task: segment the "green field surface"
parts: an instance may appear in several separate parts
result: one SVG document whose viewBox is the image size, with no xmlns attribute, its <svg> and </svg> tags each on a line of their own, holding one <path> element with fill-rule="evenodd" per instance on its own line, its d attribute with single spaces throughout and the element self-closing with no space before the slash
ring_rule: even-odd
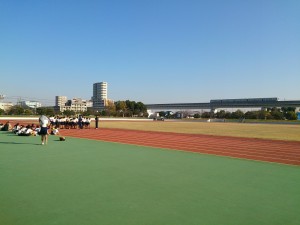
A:
<svg viewBox="0 0 300 225">
<path fill-rule="evenodd" d="M 69 138 L 64 142 L 60 142 L 56 136 L 51 136 L 48 145 L 42 146 L 39 137 L 20 137 L 8 132 L 0 132 L 0 225 L 131 225 L 252 225 L 293 225 L 300 224 L 300 167 L 273 163 L 269 163 L 162 149 L 89 140 Z"/>
</svg>

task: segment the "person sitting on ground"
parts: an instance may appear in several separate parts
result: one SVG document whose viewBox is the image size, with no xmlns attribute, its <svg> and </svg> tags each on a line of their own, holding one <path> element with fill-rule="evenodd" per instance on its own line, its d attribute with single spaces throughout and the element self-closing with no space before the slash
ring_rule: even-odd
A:
<svg viewBox="0 0 300 225">
<path fill-rule="evenodd" d="M 41 129 L 39 125 L 37 125 L 35 129 L 35 133 L 39 135 L 40 135 L 40 131 Z M 35 136 L 36 136 L 36 135 L 35 134 Z"/>
<path fill-rule="evenodd" d="M 21 125 L 20 128 L 16 133 L 18 136 L 25 136 L 22 134 L 25 134 L 27 129 L 24 125 Z"/>
<path fill-rule="evenodd" d="M 33 130 L 31 126 L 29 125 L 30 126 L 23 127 L 20 131 L 19 133 L 18 131 L 18 136 L 29 136 L 33 135 Z"/>
<path fill-rule="evenodd" d="M 56 127 L 54 127 L 51 131 L 51 135 L 59 135 L 59 129 Z"/>
<path fill-rule="evenodd" d="M 20 124 L 18 123 L 16 124 L 15 124 L 12 130 L 12 132 L 16 134 L 19 130 L 20 128 Z"/>
<path fill-rule="evenodd" d="M 3 126 L 1 130 L 4 131 L 11 131 L 12 130 L 12 126 L 9 121 L 7 121 L 4 126 Z"/>
</svg>

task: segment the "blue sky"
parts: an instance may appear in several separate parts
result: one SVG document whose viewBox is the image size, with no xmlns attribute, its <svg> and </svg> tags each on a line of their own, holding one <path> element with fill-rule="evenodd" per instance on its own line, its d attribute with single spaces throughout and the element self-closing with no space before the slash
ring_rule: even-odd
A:
<svg viewBox="0 0 300 225">
<path fill-rule="evenodd" d="M 78 97 L 90 100 L 93 82 L 108 81 L 108 98 L 115 100 L 124 100 L 141 101 L 146 104 L 157 103 L 207 102 L 211 99 L 228 98 L 276 97 L 283 99 L 300 99 L 300 1 L 296 0 L 189 0 L 79 0 L 52 0 L 46 1 L 0 0 L 0 94 L 5 94 L 8 100 L 14 101 L 19 96 L 25 100 L 39 100 L 48 105 L 53 105 L 55 95 L 64 95 L 69 98 Z"/>
</svg>

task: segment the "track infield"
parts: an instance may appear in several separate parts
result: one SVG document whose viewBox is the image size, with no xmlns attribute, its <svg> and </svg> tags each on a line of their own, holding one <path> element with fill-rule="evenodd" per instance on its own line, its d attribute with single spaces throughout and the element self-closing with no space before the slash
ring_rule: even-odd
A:
<svg viewBox="0 0 300 225">
<path fill-rule="evenodd" d="M 300 165 L 300 142 L 296 141 L 290 141 L 268 140 L 253 138 L 248 138 L 230 137 L 194 134 L 186 134 L 162 132 L 155 132 L 115 129 L 66 129 L 62 129 L 60 134 L 67 136 L 112 142 L 139 145 L 178 150 L 222 156 L 254 160 L 287 164 L 294 165 Z"/>
<path fill-rule="evenodd" d="M 132 225 L 136 224 L 159 225 L 180 225 L 241 224 L 246 225 L 254 224 L 277 225 L 288 224 L 293 225 L 299 224 L 300 218 L 300 167 L 288 165 L 261 162 L 202 154 L 192 154 L 182 151 L 169 151 L 164 149 L 67 137 L 66 142 L 59 142 L 57 136 L 50 136 L 49 144 L 45 146 L 40 145 L 40 137 L 19 137 L 7 132 L 0 132 L 0 224 L 11 225 L 40 225 L 57 224 L 61 225 L 104 224 L 113 224 Z"/>
</svg>

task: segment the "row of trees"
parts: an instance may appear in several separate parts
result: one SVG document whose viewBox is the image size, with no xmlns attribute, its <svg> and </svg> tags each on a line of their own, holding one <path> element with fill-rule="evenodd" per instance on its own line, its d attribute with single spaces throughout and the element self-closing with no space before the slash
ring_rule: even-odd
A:
<svg viewBox="0 0 300 225">
<path fill-rule="evenodd" d="M 32 115 L 39 114 L 52 115 L 55 113 L 53 108 L 51 107 L 44 107 L 33 109 L 29 107 L 23 107 L 18 105 L 14 105 L 16 106 L 13 106 L 9 109 L 6 111 L 2 109 L 0 109 L 0 115 Z"/>
<path fill-rule="evenodd" d="M 279 108 L 273 107 L 275 108 L 267 108 L 266 110 L 250 111 L 245 113 L 240 110 L 234 112 L 230 112 L 223 110 L 216 113 L 206 112 L 199 114 L 199 113 L 194 115 L 193 114 L 194 118 L 211 118 L 234 119 L 239 119 L 243 118 L 248 119 L 280 120 L 297 120 L 297 115 L 295 112 L 296 107 L 285 107 Z M 147 108 L 142 102 L 138 102 L 128 100 L 124 101 L 118 101 L 113 103 L 109 103 L 105 109 L 101 111 L 96 111 L 89 109 L 85 112 L 79 113 L 84 116 L 95 115 L 102 116 L 125 117 L 148 117 Z M 25 108 L 17 105 L 12 107 L 7 111 L 0 109 L 0 115 L 39 115 L 43 114 L 48 115 L 53 115 L 57 114 L 52 107 L 42 107 L 34 109 L 27 107 Z M 178 118 L 178 116 L 169 111 L 166 112 L 162 111 L 158 115 L 168 118 Z M 60 114 L 68 116 L 72 116 L 78 114 L 78 112 L 71 111 L 67 110 Z M 186 118 L 189 114 L 189 112 L 181 112 L 182 116 Z"/>
<path fill-rule="evenodd" d="M 207 112 L 201 114 L 195 114 L 194 117 L 197 118 L 212 118 L 212 117 L 216 118 L 235 119 L 239 119 L 243 118 L 248 119 L 254 119 L 275 120 L 295 120 L 297 119 L 297 115 L 295 112 L 295 108 L 293 107 L 282 107 L 281 109 L 277 108 L 273 107 L 275 108 L 269 108 L 265 110 L 251 111 L 249 111 L 245 113 L 243 111 L 239 110 L 238 110 L 234 112 L 229 112 L 222 110 L 212 115 L 211 113 Z"/>
<path fill-rule="evenodd" d="M 100 113 L 104 116 L 129 117 L 148 117 L 147 109 L 145 105 L 141 102 L 137 102 L 128 100 L 124 101 L 118 101 L 114 103 L 111 103 L 106 107 L 107 108 Z"/>
<path fill-rule="evenodd" d="M 104 110 L 100 111 L 96 111 L 92 109 L 88 109 L 88 110 L 84 112 L 79 112 L 84 116 L 94 115 L 103 116 L 129 117 L 148 117 L 147 110 L 146 106 L 142 102 L 138 102 L 128 100 L 124 101 L 118 101 L 114 103 L 110 102 L 105 108 Z M 22 107 L 18 105 L 14 105 L 9 110 L 5 111 L 2 109 L 0 109 L 0 115 L 36 115 L 34 114 L 41 115 L 41 114 L 48 115 L 54 115 L 59 113 L 55 112 L 53 107 L 42 107 L 34 109 L 27 107 Z M 59 114 L 68 116 L 72 116 L 78 114 L 75 111 L 67 110 Z"/>
<path fill-rule="evenodd" d="M 240 110 L 237 110 L 233 112 L 222 110 L 216 113 L 208 112 L 207 112 L 192 114 L 188 111 L 183 111 L 175 113 L 174 113 L 170 111 L 163 111 L 159 112 L 159 116 L 171 119 L 174 118 L 188 118 L 186 117 L 202 118 L 209 119 L 207 118 L 229 119 L 252 119 L 275 120 L 295 120 L 297 119 L 297 115 L 295 112 L 296 108 L 294 107 L 285 107 L 279 108 L 273 107 L 275 108 L 268 108 L 264 110 L 261 110 L 244 112 Z"/>
</svg>

